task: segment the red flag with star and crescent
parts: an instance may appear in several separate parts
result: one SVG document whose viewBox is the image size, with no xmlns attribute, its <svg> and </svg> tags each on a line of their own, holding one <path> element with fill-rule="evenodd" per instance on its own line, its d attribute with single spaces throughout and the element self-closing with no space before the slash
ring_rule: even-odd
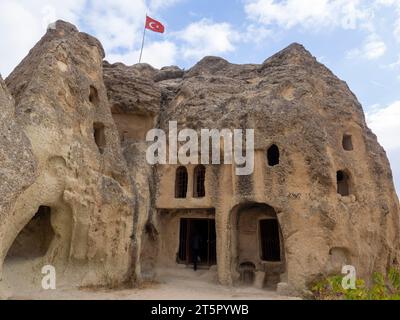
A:
<svg viewBox="0 0 400 320">
<path fill-rule="evenodd" d="M 146 16 L 146 26 L 145 24 L 146 29 L 148 29 L 154 32 L 160 33 L 164 33 L 165 29 L 164 25 L 160 22 L 148 16 Z"/>
</svg>

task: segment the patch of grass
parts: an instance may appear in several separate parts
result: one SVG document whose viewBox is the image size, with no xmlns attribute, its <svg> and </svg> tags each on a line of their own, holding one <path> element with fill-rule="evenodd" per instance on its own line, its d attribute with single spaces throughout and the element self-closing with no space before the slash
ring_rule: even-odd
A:
<svg viewBox="0 0 400 320">
<path fill-rule="evenodd" d="M 370 287 L 366 285 L 364 280 L 360 279 L 356 280 L 356 289 L 344 289 L 342 286 L 343 275 L 338 275 L 329 277 L 312 285 L 311 290 L 315 299 L 320 300 L 400 300 L 400 271 L 394 268 L 391 268 L 386 277 L 382 274 L 377 272 L 373 274 L 373 276 Z"/>
</svg>

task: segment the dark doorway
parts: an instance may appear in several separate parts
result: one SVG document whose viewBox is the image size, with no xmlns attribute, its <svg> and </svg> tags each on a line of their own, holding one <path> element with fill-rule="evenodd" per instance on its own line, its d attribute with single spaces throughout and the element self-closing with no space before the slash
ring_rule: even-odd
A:
<svg viewBox="0 0 400 320">
<path fill-rule="evenodd" d="M 198 265 L 209 266 L 216 264 L 216 238 L 215 219 L 181 219 L 180 226 L 180 241 L 178 257 L 178 263 L 193 264 L 193 251 L 192 246 L 193 240 L 196 236 L 200 239 L 199 252 L 199 258 Z"/>
<path fill-rule="evenodd" d="M 54 237 L 54 232 L 51 223 L 51 208 L 46 206 L 41 206 L 33 218 L 18 235 L 9 251 L 7 256 L 11 258 L 26 258 L 31 259 L 45 256 Z"/>
<path fill-rule="evenodd" d="M 337 193 L 344 197 L 348 196 L 350 195 L 349 176 L 345 171 L 338 171 L 337 174 Z"/>
<path fill-rule="evenodd" d="M 241 283 L 245 285 L 252 285 L 254 282 L 255 278 L 256 266 L 251 262 L 244 262 L 239 266 L 240 278 Z"/>
<path fill-rule="evenodd" d="M 279 225 L 277 219 L 266 219 L 260 221 L 260 233 L 261 237 L 262 257 L 262 261 L 277 262 L 281 261 L 281 257 L 279 229 Z"/>
</svg>

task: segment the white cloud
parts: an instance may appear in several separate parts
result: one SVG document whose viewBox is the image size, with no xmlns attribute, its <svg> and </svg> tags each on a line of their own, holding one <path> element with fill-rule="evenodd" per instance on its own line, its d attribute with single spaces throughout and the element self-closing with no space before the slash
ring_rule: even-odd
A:
<svg viewBox="0 0 400 320">
<path fill-rule="evenodd" d="M 376 59 L 380 57 L 385 54 L 387 48 L 385 43 L 381 40 L 377 38 L 375 39 L 370 39 L 365 43 L 364 50 L 364 54 L 367 59 L 370 60 Z"/>
<path fill-rule="evenodd" d="M 367 123 L 372 130 L 377 136 L 379 141 L 387 152 L 391 165 L 397 190 L 400 195 L 400 122 L 400 99 L 385 108 L 379 108 L 376 105 L 371 111 L 367 113 Z"/>
<path fill-rule="evenodd" d="M 400 148 L 400 101 L 397 101 L 385 108 L 374 108 L 369 112 L 367 114 L 367 122 L 369 126 L 374 132 L 377 135 L 380 142 L 387 150 L 392 150 Z"/>
<path fill-rule="evenodd" d="M 122 48 L 129 51 L 133 51 L 135 47 L 139 45 L 141 40 L 141 32 L 143 28 L 145 16 L 147 10 L 144 0 L 138 0 L 131 1 L 127 0 L 103 0 L 101 1 L 90 1 L 91 5 L 87 11 L 91 14 L 82 14 L 82 18 L 83 22 L 93 35 L 99 39 L 103 45 L 107 53 L 114 53 Z"/>
<path fill-rule="evenodd" d="M 60 18 L 75 24 L 79 29 L 87 32 L 98 38 L 104 46 L 108 60 L 113 61 L 116 57 L 136 63 L 138 58 L 138 49 L 140 48 L 146 11 L 151 15 L 159 16 L 158 10 L 164 9 L 182 0 L 151 0 L 148 7 L 145 0 L 104 0 L 100 1 L 78 0 L 0 0 L 0 38 L 2 50 L 0 50 L 0 71 L 5 78 L 25 56 L 46 31 L 47 24 Z M 164 63 L 171 64 L 175 54 L 176 48 L 169 42 L 152 42 L 148 38 L 147 60 L 157 66 Z M 159 50 L 158 55 L 154 54 L 152 48 Z"/>
<path fill-rule="evenodd" d="M 261 44 L 262 42 L 268 38 L 270 38 L 274 37 L 274 33 L 273 33 L 272 29 L 267 28 L 256 24 L 249 24 L 246 28 L 245 32 L 240 35 L 242 41 L 245 42 L 249 43 L 249 42 L 257 44 Z"/>
<path fill-rule="evenodd" d="M 49 0 L 45 2 L 38 0 L 21 0 L 17 1 L 11 0 L 0 0 L 0 39 L 1 43 L 0 58 L 0 71 L 4 76 L 8 75 L 17 64 L 27 55 L 29 51 L 45 32 L 48 23 L 53 19 L 57 17 L 74 22 L 78 21 L 77 10 L 83 6 L 84 0 L 61 1 L 53 0 Z"/>
<path fill-rule="evenodd" d="M 393 34 L 397 41 L 400 42 L 400 1 L 398 0 L 375 0 L 378 5 L 390 6 L 394 6 L 394 10 L 396 11 L 397 15 L 396 21 L 395 22 L 393 26 Z"/>
<path fill-rule="evenodd" d="M 377 36 L 377 35 L 373 34 L 367 38 L 362 47 L 363 48 L 358 48 L 351 50 L 347 53 L 347 57 L 350 59 L 356 59 L 361 58 L 369 60 L 373 60 L 377 59 L 381 57 L 386 53 L 387 47 L 385 43 Z"/>
<path fill-rule="evenodd" d="M 163 41 L 159 42 L 153 42 L 148 45 L 144 47 L 142 63 L 148 63 L 154 67 L 159 68 L 166 66 L 172 65 L 175 63 L 177 55 L 177 49 L 176 45 L 172 42 L 168 41 Z M 111 54 L 107 56 L 107 60 L 112 63 L 115 62 L 121 62 L 128 65 L 132 65 L 138 63 L 140 52 L 139 50 L 135 50 L 124 54 Z"/>
<path fill-rule="evenodd" d="M 154 0 L 148 1 L 148 7 L 145 0 L 106 0 L 100 1 L 78 0 L 65 1 L 55 0 L 18 0 L 0 0 L 0 38 L 3 46 L 10 50 L 0 50 L 0 70 L 4 76 L 8 75 L 30 50 L 45 32 L 47 24 L 58 19 L 62 19 L 76 24 L 79 29 L 87 32 L 98 38 L 103 45 L 106 52 L 106 59 L 113 63 L 119 61 L 129 64 L 137 63 L 141 44 L 145 13 L 162 20 L 158 10 L 174 5 L 183 0 Z M 233 51 L 241 36 L 229 23 L 217 23 L 204 19 L 190 24 L 180 32 L 170 33 L 167 24 L 167 32 L 163 35 L 148 35 L 143 57 L 143 62 L 147 62 L 156 67 L 175 64 L 179 53 L 185 59 L 197 59 L 207 55 L 217 55 Z M 268 34 L 264 29 L 256 38 L 260 41 Z M 242 41 L 250 41 L 251 38 L 245 39 L 245 33 L 242 37 Z M 251 25 L 248 29 L 252 32 Z"/>
<path fill-rule="evenodd" d="M 240 34 L 234 30 L 230 24 L 226 23 L 215 23 L 207 19 L 204 19 L 190 24 L 183 30 L 176 34 L 177 38 L 183 41 L 182 52 L 184 58 L 191 58 L 198 59 L 207 55 L 217 55 L 233 51 L 235 47 L 234 43 L 240 39 Z"/>
<path fill-rule="evenodd" d="M 397 150 L 392 150 L 388 152 L 389 161 L 390 161 L 396 187 L 398 195 L 400 196 L 400 149 L 395 149 Z"/>
<path fill-rule="evenodd" d="M 147 38 L 147 45 L 149 50 L 145 50 L 144 58 L 156 66 L 176 63 L 177 58 L 189 60 L 198 59 L 206 55 L 222 55 L 234 51 L 239 44 L 262 44 L 266 39 L 275 37 L 276 33 L 270 25 L 276 24 L 282 29 L 297 27 L 313 28 L 317 30 L 321 27 L 339 27 L 347 29 L 358 27 L 368 30 L 371 35 L 360 48 L 351 51 L 348 56 L 361 57 L 371 60 L 381 57 L 386 52 L 386 45 L 374 32 L 369 19 L 373 14 L 375 7 L 364 4 L 373 2 L 377 6 L 397 5 L 400 9 L 400 0 L 319 0 L 244 0 L 247 16 L 252 20 L 241 25 L 241 29 L 236 29 L 232 24 L 204 19 L 192 23 L 179 32 L 172 33 L 168 25 L 166 34 L 161 36 L 153 35 Z M 101 1 L 85 0 L 0 0 L 0 36 L 2 47 L 8 49 L 0 51 L 0 71 L 5 77 L 18 64 L 44 33 L 46 23 L 60 18 L 76 24 L 78 28 L 95 36 L 103 43 L 109 62 L 114 62 L 118 59 L 127 62 L 135 63 L 138 59 L 138 50 L 141 44 L 144 18 L 146 12 L 162 21 L 161 10 L 185 0 L 105 0 Z M 152 47 L 163 51 L 153 55 Z M 400 40 L 400 18 L 398 31 Z"/>
<path fill-rule="evenodd" d="M 375 4 L 380 5 L 386 5 L 386 6 L 395 4 L 397 0 L 375 0 Z"/>
<path fill-rule="evenodd" d="M 363 6 L 364 1 L 356 0 L 286 0 L 282 1 L 272 0 L 247 0 L 245 8 L 248 17 L 261 23 L 268 25 L 274 24 L 287 29 L 299 26 L 307 28 L 334 27 L 341 27 L 345 29 L 354 29 L 361 25 L 368 25 L 368 21 L 372 14 L 368 7 Z"/>
<path fill-rule="evenodd" d="M 394 35 L 399 43 L 400 41 L 400 12 L 399 15 L 395 24 L 394 29 Z"/>
<path fill-rule="evenodd" d="M 395 68 L 400 67 L 400 55 L 399 55 L 397 60 L 396 61 L 385 66 L 386 67 L 390 69 L 397 69 Z"/>
<path fill-rule="evenodd" d="M 150 3 L 149 7 L 153 10 L 156 10 L 162 8 L 170 7 L 177 4 L 178 3 L 182 1 L 183 0 L 151 0 Z"/>
<path fill-rule="evenodd" d="M 361 58 L 369 60 L 373 60 L 381 57 L 386 53 L 387 47 L 386 43 L 378 35 L 378 29 L 381 29 L 382 20 L 380 14 L 382 8 L 393 11 L 397 17 L 395 22 L 390 22 L 390 31 L 400 43 L 400 0 L 287 0 L 245 0 L 245 9 L 248 19 L 252 20 L 264 25 L 285 30 L 296 28 L 301 28 L 313 32 L 335 28 L 361 30 L 369 35 L 361 46 L 348 52 L 348 58 Z"/>
</svg>

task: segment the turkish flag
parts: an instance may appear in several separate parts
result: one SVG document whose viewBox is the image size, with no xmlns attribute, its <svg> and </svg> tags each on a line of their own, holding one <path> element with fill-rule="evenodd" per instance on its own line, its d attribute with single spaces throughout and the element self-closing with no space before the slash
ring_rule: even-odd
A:
<svg viewBox="0 0 400 320">
<path fill-rule="evenodd" d="M 146 24 L 145 28 L 158 33 L 164 33 L 165 29 L 165 28 L 162 23 L 158 22 L 160 21 L 155 20 L 148 16 L 146 16 Z"/>
</svg>

